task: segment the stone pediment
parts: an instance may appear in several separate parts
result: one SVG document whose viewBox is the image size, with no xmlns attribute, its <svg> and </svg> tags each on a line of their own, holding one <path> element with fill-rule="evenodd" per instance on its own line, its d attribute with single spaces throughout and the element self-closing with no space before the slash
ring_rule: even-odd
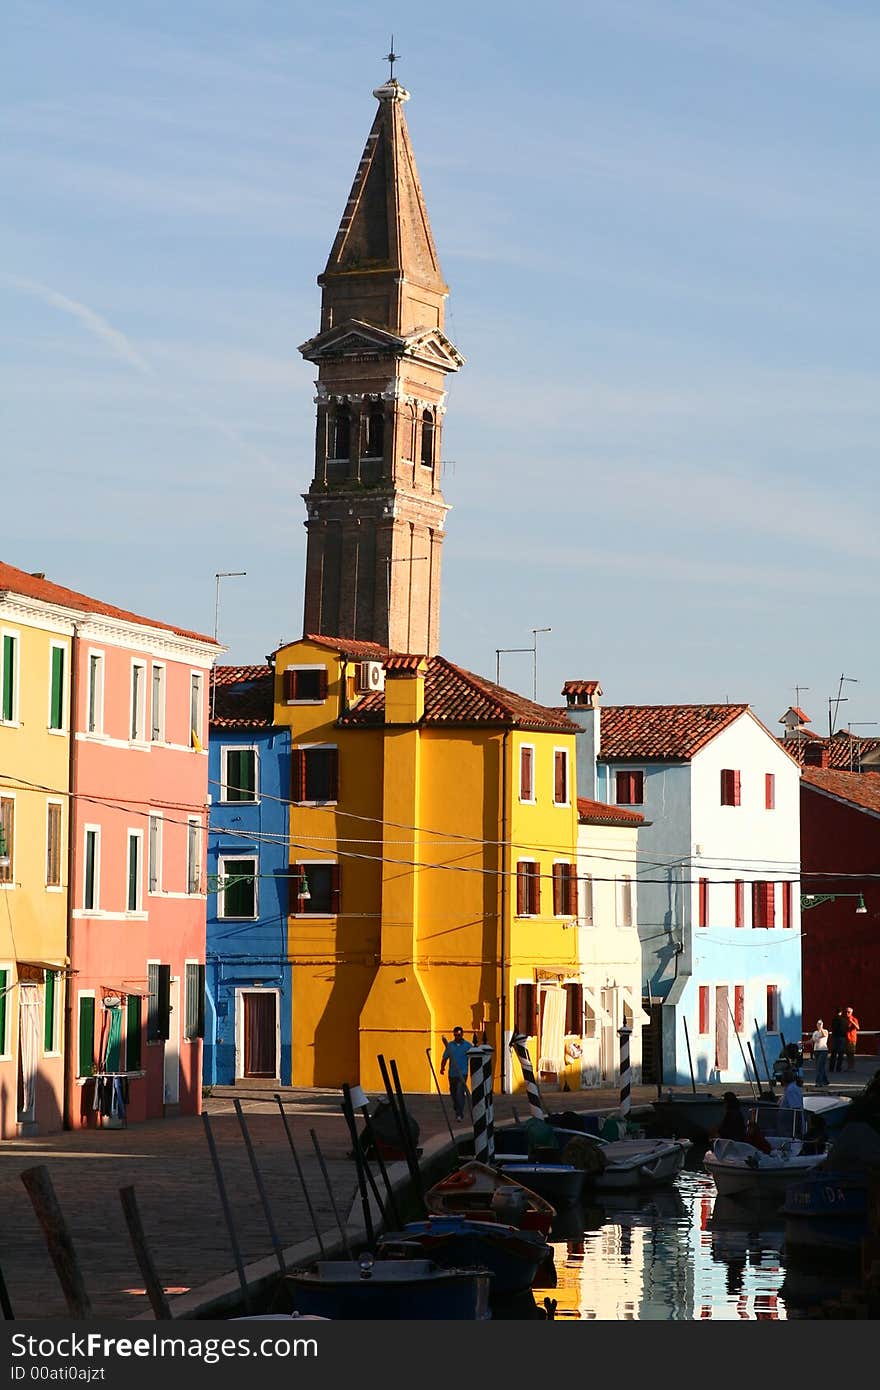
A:
<svg viewBox="0 0 880 1390">
<path fill-rule="evenodd" d="M 465 360 L 447 337 L 437 328 L 418 329 L 404 337 L 366 322 L 352 319 L 339 324 L 315 336 L 300 346 L 299 351 L 308 361 L 317 362 L 324 360 L 381 356 L 407 356 L 446 371 L 457 371 Z"/>
</svg>

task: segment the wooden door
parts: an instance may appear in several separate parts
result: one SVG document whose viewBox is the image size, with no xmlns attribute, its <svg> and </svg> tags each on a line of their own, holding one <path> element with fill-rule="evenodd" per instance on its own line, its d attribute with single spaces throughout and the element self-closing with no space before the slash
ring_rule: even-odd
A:
<svg viewBox="0 0 880 1390">
<path fill-rule="evenodd" d="M 244 1077 L 274 1078 L 278 1075 L 276 1050 L 277 1036 L 277 996 L 273 993 L 257 991 L 244 992 Z"/>
</svg>

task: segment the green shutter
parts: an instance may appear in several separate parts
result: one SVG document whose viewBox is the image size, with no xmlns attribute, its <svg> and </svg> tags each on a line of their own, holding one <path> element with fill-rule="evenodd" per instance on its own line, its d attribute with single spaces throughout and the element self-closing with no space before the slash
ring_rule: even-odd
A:
<svg viewBox="0 0 880 1390">
<path fill-rule="evenodd" d="M 121 1007 L 117 1006 L 107 1010 L 109 1017 L 109 1024 L 104 1064 L 104 1071 L 109 1072 L 116 1072 L 120 1071 L 121 1051 L 122 1013 Z"/>
<path fill-rule="evenodd" d="M 45 973 L 44 1004 L 44 1052 L 48 1054 L 54 1051 L 55 1041 L 56 973 L 48 970 Z"/>
<path fill-rule="evenodd" d="M 0 970 L 0 1055 L 6 1055 L 6 1024 L 7 1010 L 6 1006 L 7 996 L 6 992 L 7 988 L 8 972 L 5 970 Z"/>
<path fill-rule="evenodd" d="M 94 1072 L 94 1045 L 95 1001 L 93 997 L 80 996 L 79 1003 L 79 1055 L 78 1076 L 91 1076 Z"/>
<path fill-rule="evenodd" d="M 227 785 L 226 792 L 227 800 L 237 802 L 242 799 L 241 786 L 241 751 L 230 749 L 227 752 L 226 764 L 227 768 Z"/>
<path fill-rule="evenodd" d="M 63 726 L 64 653 L 64 649 L 60 647 L 53 647 L 51 655 L 51 693 L 50 726 L 53 730 L 60 730 Z"/>
<path fill-rule="evenodd" d="M 204 1037 L 205 1001 L 205 965 L 189 962 L 186 966 L 186 1019 L 184 1036 L 188 1040 Z"/>
<path fill-rule="evenodd" d="M 129 995 L 127 1000 L 126 1013 L 126 1069 L 130 1071 L 136 1071 L 141 1069 L 141 1038 L 142 1016 L 142 998 L 137 995 Z"/>
<path fill-rule="evenodd" d="M 14 710 L 14 683 L 15 673 L 14 668 L 15 646 L 15 639 L 9 635 L 3 636 L 2 689 L 2 718 L 7 721 L 12 721 Z"/>
</svg>

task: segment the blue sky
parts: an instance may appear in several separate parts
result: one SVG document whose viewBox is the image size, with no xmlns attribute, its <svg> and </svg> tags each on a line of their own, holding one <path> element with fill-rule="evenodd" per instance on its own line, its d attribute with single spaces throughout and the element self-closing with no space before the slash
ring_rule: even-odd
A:
<svg viewBox="0 0 880 1390">
<path fill-rule="evenodd" d="M 873 2 L 698 0 L 388 5 L 226 0 L 126 4 L 7 0 L 2 68 L 0 374 L 6 515 L 4 559 L 157 618 L 211 631 L 216 570 L 247 570 L 224 586 L 220 631 L 232 661 L 252 661 L 301 632 L 305 491 L 313 462 L 313 370 L 295 350 L 318 326 L 317 275 L 324 265 L 373 114 L 391 30 L 402 58 L 397 73 L 413 95 L 406 112 L 450 297 L 447 329 L 468 362 L 452 383 L 444 437 L 446 500 L 452 504 L 444 552 L 443 653 L 492 677 L 498 647 L 528 647 L 540 625 L 540 697 L 554 703 L 565 677 L 600 678 L 607 703 L 747 700 L 771 724 L 794 699 L 794 685 L 821 730 L 841 672 L 854 678 L 838 722 L 879 720 L 878 565 L 880 11 Z M 502 681 L 531 694 L 531 657 L 502 656 Z"/>
</svg>

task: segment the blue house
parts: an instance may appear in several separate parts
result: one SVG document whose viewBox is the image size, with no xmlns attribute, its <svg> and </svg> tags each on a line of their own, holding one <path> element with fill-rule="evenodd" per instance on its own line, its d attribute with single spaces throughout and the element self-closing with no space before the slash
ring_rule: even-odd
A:
<svg viewBox="0 0 880 1390">
<path fill-rule="evenodd" d="M 208 882 L 205 1032 L 203 1058 L 203 1084 L 231 1084 L 239 1078 L 260 1078 L 289 1085 L 291 1074 L 291 974 L 287 947 L 288 803 L 290 783 L 290 729 L 273 727 L 273 669 L 267 666 L 215 666 L 209 741 L 209 788 L 211 799 L 208 845 Z"/>
<path fill-rule="evenodd" d="M 800 1042 L 802 1003 L 800 900 L 800 767 L 745 704 L 600 707 L 601 689 L 596 681 L 569 681 L 564 688 L 568 715 L 584 730 L 576 742 L 578 795 L 640 812 L 645 820 L 638 833 L 637 897 L 644 1005 L 652 1014 L 652 1035 L 643 1053 L 643 1076 L 668 1084 L 747 1081 L 750 1043 L 763 1074 L 763 1056 L 771 1067 L 785 1043 Z M 631 893 L 626 866 L 609 861 L 606 874 L 616 882 L 620 921 L 625 921 Z"/>
</svg>

